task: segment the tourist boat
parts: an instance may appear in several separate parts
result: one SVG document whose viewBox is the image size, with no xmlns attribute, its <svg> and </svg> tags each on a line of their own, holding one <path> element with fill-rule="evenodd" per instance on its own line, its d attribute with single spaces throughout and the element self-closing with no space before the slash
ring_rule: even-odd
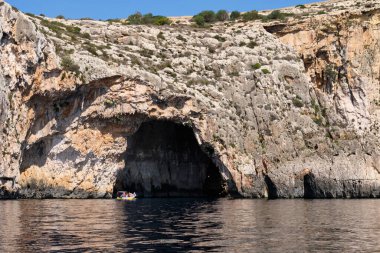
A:
<svg viewBox="0 0 380 253">
<path fill-rule="evenodd" d="M 131 201 L 135 200 L 137 195 L 135 194 L 137 193 L 130 193 L 123 191 L 118 191 L 117 194 L 116 199 L 118 200 L 122 200 Z"/>
</svg>

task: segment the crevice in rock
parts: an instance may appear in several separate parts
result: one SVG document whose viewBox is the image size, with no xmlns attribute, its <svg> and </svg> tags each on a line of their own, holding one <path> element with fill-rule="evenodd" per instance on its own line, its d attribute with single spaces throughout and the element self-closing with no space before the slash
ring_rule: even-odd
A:
<svg viewBox="0 0 380 253">
<path fill-rule="evenodd" d="M 264 180 L 266 184 L 267 188 L 268 195 L 268 199 L 274 199 L 278 198 L 278 190 L 276 185 L 275 184 L 268 175 L 265 175 Z"/>
<path fill-rule="evenodd" d="M 0 46 L 4 46 L 12 42 L 14 42 L 12 38 L 11 39 L 10 35 L 4 32 L 3 31 L 0 41 Z"/>
<path fill-rule="evenodd" d="M 327 197 L 318 184 L 316 177 L 312 172 L 310 172 L 304 176 L 304 198 L 307 199 L 323 198 Z"/>
<path fill-rule="evenodd" d="M 14 191 L 9 191 L 5 186 L 1 186 L 0 189 L 0 199 L 4 200 L 9 199 L 16 199 L 20 197 L 18 192 Z"/>
<path fill-rule="evenodd" d="M 286 34 L 286 31 L 284 34 L 284 29 L 286 29 L 288 25 L 284 23 L 279 23 L 281 24 L 276 24 L 264 25 L 263 28 L 269 33 L 277 35 L 275 36 L 280 36 Z"/>
<path fill-rule="evenodd" d="M 125 155 L 125 168 L 118 173 L 114 189 L 114 193 L 121 190 L 136 192 L 139 196 L 150 197 L 203 197 L 208 196 L 217 197 L 226 195 L 226 183 L 217 167 L 212 160 L 209 155 L 204 152 L 199 145 L 191 128 L 169 121 L 164 121 L 155 120 L 142 123 L 137 132 L 127 138 L 127 149 Z M 214 150 L 206 150 L 212 154 Z"/>
</svg>

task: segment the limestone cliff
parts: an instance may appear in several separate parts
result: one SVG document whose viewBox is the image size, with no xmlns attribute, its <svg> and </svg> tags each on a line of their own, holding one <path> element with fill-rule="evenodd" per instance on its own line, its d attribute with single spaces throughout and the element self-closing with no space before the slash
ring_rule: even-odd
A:
<svg viewBox="0 0 380 253">
<path fill-rule="evenodd" d="M 203 30 L 179 23 L 162 27 L 125 25 L 121 22 L 108 22 L 88 20 L 58 20 L 26 15 L 0 1 L 0 150 L 1 197 L 111 197 L 114 191 L 127 188 L 148 196 L 189 196 L 234 194 L 246 197 L 380 197 L 379 105 L 380 5 L 374 1 L 332 1 L 286 10 L 297 14 L 285 22 L 227 22 Z"/>
</svg>

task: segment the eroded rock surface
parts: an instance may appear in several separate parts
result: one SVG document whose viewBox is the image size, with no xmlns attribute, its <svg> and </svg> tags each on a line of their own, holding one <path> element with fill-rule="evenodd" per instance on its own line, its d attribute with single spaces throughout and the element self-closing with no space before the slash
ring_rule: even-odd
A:
<svg viewBox="0 0 380 253">
<path fill-rule="evenodd" d="M 376 1 L 331 1 L 288 10 L 298 14 L 285 22 L 235 22 L 215 25 L 211 28 L 202 29 L 180 24 L 165 27 L 133 26 L 116 23 L 87 20 L 54 20 L 41 17 L 29 17 L 0 1 L 0 139 L 0 175 L 9 178 L 15 177 L 15 183 L 8 180 L 1 181 L 0 196 L 16 196 L 41 198 L 52 197 L 78 198 L 93 197 L 111 197 L 115 189 L 134 187 L 149 196 L 153 188 L 158 195 L 181 189 L 198 194 L 208 187 L 224 193 L 237 194 L 246 197 L 380 197 L 379 107 L 380 7 Z M 134 143 L 143 125 L 150 122 L 170 122 L 191 130 L 199 150 L 193 149 L 194 159 L 180 149 L 179 142 L 168 142 L 168 132 L 163 132 L 168 147 L 165 152 L 159 152 L 160 142 L 153 142 L 151 151 L 148 144 Z M 159 167 L 160 173 L 153 169 L 140 172 L 156 161 L 170 161 L 171 165 Z M 208 166 L 217 169 L 218 173 L 208 174 Z M 169 159 L 163 159 L 160 155 L 167 155 Z M 180 174 L 181 162 L 184 172 Z"/>
</svg>

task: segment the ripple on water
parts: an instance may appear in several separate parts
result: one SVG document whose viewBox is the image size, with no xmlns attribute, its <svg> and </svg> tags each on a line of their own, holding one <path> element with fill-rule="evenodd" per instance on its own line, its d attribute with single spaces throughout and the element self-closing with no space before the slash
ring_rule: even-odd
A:
<svg viewBox="0 0 380 253">
<path fill-rule="evenodd" d="M 0 252 L 76 252 L 80 251 L 103 252 L 134 252 L 138 251 L 151 252 L 318 252 L 369 252 L 380 251 L 380 200 L 278 200 L 274 201 L 260 200 L 233 200 L 221 199 L 217 200 L 199 199 L 144 199 L 133 202 L 119 202 L 111 200 L 34 200 L 0 201 L 0 218 L 2 222 L 0 232 Z"/>
</svg>

